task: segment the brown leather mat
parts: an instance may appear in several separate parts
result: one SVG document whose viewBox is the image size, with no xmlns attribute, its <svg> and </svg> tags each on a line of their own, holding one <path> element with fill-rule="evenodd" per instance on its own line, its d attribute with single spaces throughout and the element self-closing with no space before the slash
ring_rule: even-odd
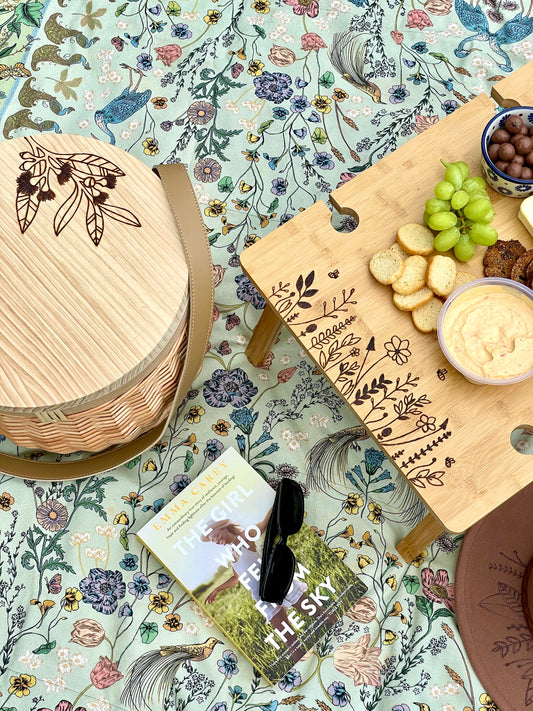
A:
<svg viewBox="0 0 533 711">
<path fill-rule="evenodd" d="M 523 711 L 533 705 L 533 636 L 528 627 L 522 604 L 522 587 L 527 566 L 533 555 L 533 485 L 529 485 L 495 510 L 470 529 L 465 536 L 458 560 L 455 586 L 458 622 L 465 649 L 478 678 L 501 711 Z M 531 611 L 532 586 L 524 584 L 525 601 Z"/>
</svg>

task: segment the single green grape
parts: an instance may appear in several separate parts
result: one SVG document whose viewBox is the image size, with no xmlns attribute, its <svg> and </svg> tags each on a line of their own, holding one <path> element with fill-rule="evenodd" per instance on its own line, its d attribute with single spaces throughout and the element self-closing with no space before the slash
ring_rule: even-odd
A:
<svg viewBox="0 0 533 711">
<path fill-rule="evenodd" d="M 452 212 L 441 212 L 430 215 L 428 222 L 428 226 L 432 229 L 439 231 L 448 229 L 456 225 L 458 219 L 456 214 Z"/>
<path fill-rule="evenodd" d="M 426 201 L 425 206 L 425 210 L 429 215 L 434 214 L 440 212 L 445 212 L 450 210 L 450 202 L 446 200 L 442 200 L 435 198 L 431 198 Z"/>
<path fill-rule="evenodd" d="M 434 237 L 433 245 L 436 250 L 440 252 L 444 252 L 453 248 L 460 238 L 461 234 L 458 228 L 455 226 L 441 231 Z"/>
<path fill-rule="evenodd" d="M 423 216 L 423 221 L 424 225 L 429 226 L 428 223 L 430 215 L 426 212 L 428 211 L 424 211 Z"/>
<path fill-rule="evenodd" d="M 452 164 L 458 166 L 461 171 L 463 177 L 463 181 L 467 180 L 468 179 L 470 174 L 470 170 L 468 165 L 466 162 L 462 161 L 456 161 Z"/>
<path fill-rule="evenodd" d="M 480 176 L 473 176 L 475 177 L 470 177 L 464 181 L 462 188 L 469 193 L 477 192 L 479 190 L 484 190 L 486 187 L 486 183 L 484 179 Z"/>
<path fill-rule="evenodd" d="M 461 189 L 461 190 L 455 192 L 452 197 L 450 202 L 451 206 L 454 210 L 459 210 L 463 208 L 468 203 L 470 199 L 470 195 L 465 190 Z"/>
<path fill-rule="evenodd" d="M 485 224 L 489 224 L 494 218 L 495 214 L 493 208 L 491 207 L 490 211 L 487 212 L 486 215 L 481 218 L 477 218 L 476 222 Z"/>
<path fill-rule="evenodd" d="M 435 186 L 434 191 L 435 197 L 441 200 L 450 200 L 452 196 L 455 191 L 454 185 L 446 180 L 441 181 Z"/>
<path fill-rule="evenodd" d="M 467 234 L 461 234 L 458 241 L 453 248 L 455 257 L 460 261 L 466 262 L 470 260 L 473 256 L 475 252 L 476 244 L 471 237 Z"/>
<path fill-rule="evenodd" d="M 480 223 L 474 223 L 468 232 L 470 236 L 478 245 L 489 246 L 495 243 L 498 237 L 497 231 L 489 225 Z"/>
<path fill-rule="evenodd" d="M 441 163 L 446 167 L 444 179 L 449 182 L 454 186 L 455 190 L 460 190 L 462 186 L 463 182 L 463 172 L 459 166 L 453 163 L 447 163 L 441 159 Z"/>
<path fill-rule="evenodd" d="M 464 214 L 467 218 L 477 222 L 488 214 L 492 209 L 490 198 L 478 198 L 468 203 L 464 209 Z"/>
<path fill-rule="evenodd" d="M 470 202 L 472 202 L 477 199 L 481 198 L 490 199 L 489 195 L 486 190 L 482 189 L 477 189 L 476 191 L 469 193 L 470 198 Z"/>
</svg>

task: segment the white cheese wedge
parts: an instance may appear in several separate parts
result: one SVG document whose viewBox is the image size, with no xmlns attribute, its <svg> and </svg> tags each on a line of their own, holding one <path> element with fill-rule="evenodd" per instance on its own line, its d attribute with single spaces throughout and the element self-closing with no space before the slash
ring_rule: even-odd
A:
<svg viewBox="0 0 533 711">
<path fill-rule="evenodd" d="M 522 222 L 529 233 L 533 236 L 533 195 L 529 197 L 522 200 L 518 214 L 518 219 Z"/>
</svg>

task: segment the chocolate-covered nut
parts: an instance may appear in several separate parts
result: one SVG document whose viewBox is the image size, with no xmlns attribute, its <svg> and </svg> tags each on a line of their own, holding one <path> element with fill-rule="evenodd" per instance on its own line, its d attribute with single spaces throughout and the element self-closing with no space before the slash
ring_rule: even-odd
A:
<svg viewBox="0 0 533 711">
<path fill-rule="evenodd" d="M 516 163 L 511 162 L 507 167 L 506 172 L 510 177 L 515 178 L 521 178 L 523 167 Z"/>
<path fill-rule="evenodd" d="M 500 145 L 497 143 L 493 143 L 489 145 L 488 149 L 488 153 L 489 157 L 493 162 L 497 160 L 498 160 L 498 153 Z"/>
<path fill-rule="evenodd" d="M 529 131 L 527 126 L 524 123 L 523 125 L 520 132 L 521 134 L 526 136 L 529 135 Z"/>
<path fill-rule="evenodd" d="M 510 161 L 515 154 L 515 150 L 514 146 L 509 143 L 500 144 L 498 151 L 498 159 L 505 161 Z"/>
<path fill-rule="evenodd" d="M 518 134 L 513 134 L 510 139 L 509 142 L 510 143 L 514 146 L 519 139 L 523 138 L 523 135 L 520 133 L 516 133 Z"/>
<path fill-rule="evenodd" d="M 529 166 L 533 165 L 533 149 L 531 152 L 525 155 L 525 163 L 531 165 Z"/>
<path fill-rule="evenodd" d="M 508 131 L 502 128 L 499 128 L 492 134 L 491 138 L 491 142 L 496 144 L 500 144 L 504 143 L 509 142 L 511 136 Z"/>
<path fill-rule="evenodd" d="M 517 153 L 524 155 L 528 154 L 533 148 L 533 143 L 532 139 L 527 136 L 523 136 L 518 139 L 514 145 L 514 147 Z"/>
<path fill-rule="evenodd" d="M 497 169 L 505 173 L 507 168 L 510 162 L 498 160 L 494 164 Z"/>
<path fill-rule="evenodd" d="M 533 180 L 533 171 L 530 167 L 526 166 L 521 168 L 521 179 L 530 181 Z"/>
<path fill-rule="evenodd" d="M 524 155 L 521 155 L 517 153 L 512 159 L 511 162 L 514 162 L 519 164 L 520 165 L 524 165 L 525 160 Z"/>
<path fill-rule="evenodd" d="M 510 115 L 504 123 L 504 128 L 511 134 L 515 134 L 520 133 L 523 125 L 523 121 L 521 117 L 517 115 Z"/>
</svg>

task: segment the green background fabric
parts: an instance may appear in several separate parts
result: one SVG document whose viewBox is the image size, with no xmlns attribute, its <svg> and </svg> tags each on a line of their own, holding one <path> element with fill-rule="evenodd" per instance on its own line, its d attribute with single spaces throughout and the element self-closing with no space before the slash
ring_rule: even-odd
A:
<svg viewBox="0 0 533 711">
<path fill-rule="evenodd" d="M 164 0 L 28 2 L 0 0 L 0 121 L 3 140 L 45 131 L 92 135 L 128 151 L 150 167 L 164 161 L 185 163 L 209 233 L 216 279 L 214 326 L 203 368 L 162 442 L 125 467 L 84 481 L 44 484 L 0 476 L 0 710 L 102 710 L 123 708 L 120 698 L 128 665 L 143 654 L 162 645 L 198 645 L 213 635 L 222 641 L 206 660 L 180 666 L 170 699 L 159 698 L 153 707 L 212 711 L 346 708 L 387 711 L 492 710 L 496 707 L 478 681 L 463 648 L 455 620 L 454 577 L 461 536 L 442 535 L 409 566 L 396 555 L 395 545 L 424 514 L 423 506 L 374 443 L 334 434 L 359 424 L 285 329 L 263 365 L 252 367 L 243 353 L 265 304 L 238 266 L 242 250 L 362 171 L 528 61 L 533 55 L 532 20 L 515 0 L 483 0 L 475 7 L 460 0 L 283 0 Z M 368 595 L 281 684 L 270 688 L 138 542 L 134 532 L 231 444 L 274 486 L 281 476 L 295 477 L 305 488 L 306 520 L 369 587 Z M 330 457 L 331 475 L 323 492 L 306 468 L 309 453 Z M 3 438 L 2 449 L 35 459 L 48 454 L 18 449 Z M 139 85 L 128 113 L 118 97 Z M 338 230 L 353 230 L 352 217 L 334 216 Z M 384 183 L 375 189 L 394 192 L 400 186 Z"/>
</svg>

